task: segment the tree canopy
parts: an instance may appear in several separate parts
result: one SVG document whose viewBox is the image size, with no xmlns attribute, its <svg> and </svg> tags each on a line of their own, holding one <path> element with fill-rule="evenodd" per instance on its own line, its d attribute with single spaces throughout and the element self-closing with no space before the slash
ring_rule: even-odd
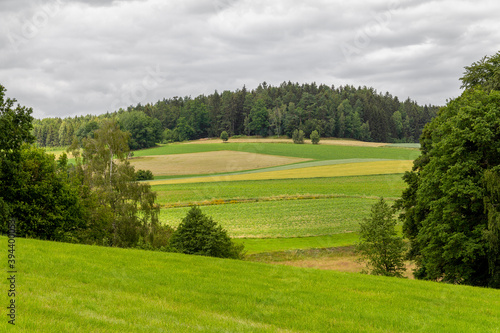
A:
<svg viewBox="0 0 500 333">
<path fill-rule="evenodd" d="M 496 77 L 481 69 L 484 62 L 467 67 L 465 90 L 460 97 L 451 100 L 425 128 L 421 138 L 422 154 L 414 163 L 413 171 L 405 173 L 404 179 L 408 185 L 398 205 L 404 210 L 401 216 L 404 223 L 403 229 L 411 244 L 410 256 L 417 262 L 416 278 L 500 288 L 499 228 L 498 201 L 500 161 L 500 91 L 490 89 L 496 86 Z"/>
<path fill-rule="evenodd" d="M 370 87 L 336 86 L 319 85 L 315 83 L 303 84 L 284 82 L 278 86 L 271 86 L 264 82 L 255 89 L 249 90 L 244 87 L 235 91 L 216 92 L 207 95 L 166 98 L 155 103 L 140 104 L 97 116 L 91 115 L 63 119 L 57 118 L 46 118 L 34 121 L 33 132 L 40 146 L 62 146 L 72 142 L 72 135 L 76 135 L 80 141 L 85 137 L 92 137 L 93 133 L 104 120 L 117 117 L 122 130 L 127 131 L 131 134 L 129 145 L 133 149 L 146 148 L 164 139 L 166 142 L 198 139 L 206 137 L 220 137 L 221 132 L 226 131 L 230 137 L 236 135 L 284 135 L 291 137 L 295 129 L 301 129 L 307 138 L 315 130 L 323 137 L 343 137 L 368 141 L 391 142 L 417 142 L 425 124 L 435 116 L 438 108 L 434 106 L 420 105 L 408 98 L 403 101 L 387 92 L 383 94 Z"/>
</svg>

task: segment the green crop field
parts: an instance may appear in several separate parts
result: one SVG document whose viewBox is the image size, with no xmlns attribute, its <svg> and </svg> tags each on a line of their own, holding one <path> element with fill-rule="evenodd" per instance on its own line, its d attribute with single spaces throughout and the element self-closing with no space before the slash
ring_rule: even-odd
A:
<svg viewBox="0 0 500 333">
<path fill-rule="evenodd" d="M 500 292 L 496 290 L 320 270 L 280 266 L 249 262 L 128 249 L 108 248 L 23 239 L 17 239 L 18 256 L 16 326 L 9 328 L 5 317 L 1 322 L 2 331 L 33 332 L 254 332 L 496 332 L 500 324 Z M 1 295 L 3 304 L 7 304 L 7 292 Z M 0 243 L 7 244 L 7 237 L 0 237 Z"/>
<path fill-rule="evenodd" d="M 277 252 L 301 249 L 324 248 L 328 248 L 350 246 L 359 240 L 359 235 L 353 231 L 349 233 L 343 233 L 324 236 L 302 237 L 280 238 L 235 238 L 234 240 L 236 243 L 244 245 L 246 254 L 250 255 L 251 254 L 267 252 Z"/>
<path fill-rule="evenodd" d="M 234 237 L 297 237 L 335 234 L 356 231 L 360 220 L 369 214 L 370 208 L 376 201 L 376 199 L 338 197 L 340 198 L 299 200 L 286 200 L 216 205 L 202 207 L 202 211 L 221 224 Z M 160 222 L 176 227 L 187 213 L 189 207 L 162 209 L 160 216 Z"/>
<path fill-rule="evenodd" d="M 163 204 L 190 202 L 199 202 L 216 199 L 253 198 L 262 198 L 297 195 L 341 195 L 352 196 L 399 197 L 405 186 L 400 174 L 384 175 L 354 176 L 326 178 L 292 179 L 220 182 L 189 184 L 153 185 L 152 189 L 158 193 L 158 203 Z"/>
<path fill-rule="evenodd" d="M 367 147 L 324 145 L 306 145 L 275 143 L 235 143 L 230 142 L 226 143 L 188 144 L 169 144 L 154 148 L 135 151 L 134 156 L 138 157 L 145 156 L 178 154 L 228 150 L 282 156 L 313 159 L 318 160 L 349 159 L 358 158 L 392 159 L 409 160 L 413 160 L 420 155 L 420 151 L 416 149 L 412 149 L 395 147 Z"/>
</svg>

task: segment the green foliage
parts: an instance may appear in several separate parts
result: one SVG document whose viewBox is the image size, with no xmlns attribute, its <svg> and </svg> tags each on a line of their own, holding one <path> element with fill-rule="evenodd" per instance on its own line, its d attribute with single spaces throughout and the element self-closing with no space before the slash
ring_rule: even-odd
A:
<svg viewBox="0 0 500 333">
<path fill-rule="evenodd" d="M 320 136 L 318 132 L 318 131 L 314 130 L 311 134 L 310 137 L 312 144 L 318 144 L 320 140 Z"/>
<path fill-rule="evenodd" d="M 62 155 L 57 162 L 52 154 L 48 154 L 42 149 L 29 146 L 25 146 L 21 151 L 21 161 L 19 165 L 19 171 L 16 175 L 18 185 L 1 192 L 10 195 L 4 199 L 9 203 L 11 213 L 9 217 L 17 219 L 17 234 L 21 237 L 29 237 L 50 240 L 78 242 L 80 230 L 85 228 L 84 214 L 77 189 L 73 187 L 68 177 L 69 166 L 68 168 L 66 155 Z M 4 220 L 2 226 L 2 232 L 6 233 L 8 226 Z"/>
<path fill-rule="evenodd" d="M 489 268 L 489 272 L 491 276 L 491 285 L 500 286 L 500 173 L 499 175 L 500 167 L 496 167 L 484 172 L 484 180 L 486 188 L 486 193 L 484 200 L 485 209 L 488 217 L 488 227 L 484 232 L 484 236 L 487 243 L 487 248 Z"/>
<path fill-rule="evenodd" d="M 171 248 L 181 253 L 226 258 L 241 259 L 243 256 L 243 245 L 237 245 L 232 242 L 226 231 L 211 218 L 203 214 L 200 208 L 195 206 L 188 211 L 187 215 L 182 221 L 172 236 L 170 244 Z"/>
<path fill-rule="evenodd" d="M 268 117 L 268 113 L 265 102 L 261 99 L 258 99 L 255 103 L 250 112 L 249 117 L 249 122 L 248 127 L 253 134 L 264 136 L 267 136 L 267 132 L 269 124 Z"/>
<path fill-rule="evenodd" d="M 88 227 L 83 236 L 85 242 L 121 247 L 133 247 L 142 242 L 154 244 L 155 231 L 160 229 L 158 225 L 158 213 L 159 209 L 155 204 L 156 195 L 147 184 L 134 181 L 136 175 L 127 158 L 129 151 L 128 145 L 129 133 L 121 131 L 115 120 L 109 120 L 103 122 L 100 128 L 94 132 L 94 138 L 84 139 L 82 159 L 80 159 L 78 150 L 73 148 L 72 152 L 76 159 L 77 166 L 74 171 L 75 182 L 77 182 L 88 213 L 86 217 Z"/>
<path fill-rule="evenodd" d="M 174 142 L 179 141 L 179 135 L 177 129 L 171 130 L 167 128 L 167 129 L 164 130 L 162 134 L 163 141 L 161 142 L 166 143 L 170 143 Z"/>
<path fill-rule="evenodd" d="M 482 59 L 474 63 L 470 66 L 466 66 L 464 76 L 460 79 L 462 82 L 462 88 L 471 89 L 479 86 L 488 91 L 491 90 L 500 90 L 500 51 L 492 56 L 486 56 Z"/>
<path fill-rule="evenodd" d="M 500 91 L 488 91 L 472 87 L 442 108 L 437 118 L 427 125 L 421 139 L 422 155 L 415 161 L 413 171 L 406 174 L 404 178 L 408 185 L 408 189 L 404 191 L 399 206 L 405 210 L 401 216 L 404 223 L 404 231 L 411 243 L 410 255 L 416 260 L 417 266 L 416 277 L 424 279 L 481 286 L 500 287 L 498 276 L 498 256 L 495 244 L 498 238 L 495 208 L 490 205 L 495 201 L 497 180 L 490 172 L 497 171 L 500 161 Z"/>
<path fill-rule="evenodd" d="M 305 135 L 303 131 L 298 129 L 293 130 L 292 139 L 295 144 L 302 144 L 304 143 L 304 139 Z"/>
<path fill-rule="evenodd" d="M 405 244 L 400 236 L 399 238 L 395 228 L 396 224 L 396 220 L 393 216 L 393 211 L 382 197 L 371 209 L 370 217 L 365 219 L 360 225 L 359 233 L 360 237 L 360 241 L 356 247 L 357 252 L 361 254 L 363 258 L 367 263 L 367 267 L 373 275 L 379 275 L 401 277 L 406 269 L 404 264 Z"/>
<path fill-rule="evenodd" d="M 155 146 L 155 144 L 162 140 L 162 133 L 163 131 L 161 123 L 158 119 L 151 118 L 141 111 L 133 111 L 119 114 L 118 120 L 121 130 L 126 131 L 130 133 L 129 146 L 132 150 L 147 148 Z"/>
<path fill-rule="evenodd" d="M 78 139 L 81 143 L 83 139 L 88 138 L 93 138 L 94 132 L 96 130 L 100 127 L 96 120 L 92 120 L 88 122 L 81 125 L 78 129 L 75 134 L 77 139 Z M 44 142 L 48 145 L 51 146 L 53 145 L 46 142 Z"/>
<path fill-rule="evenodd" d="M 149 170 L 142 170 L 140 169 L 135 172 L 135 180 L 140 181 L 149 180 L 153 180 L 154 178 L 154 177 L 153 173 Z"/>
<path fill-rule="evenodd" d="M 227 132 L 228 131 L 223 131 L 220 136 L 221 140 L 224 140 L 222 141 L 227 142 L 229 138 L 229 136 Z"/>
</svg>

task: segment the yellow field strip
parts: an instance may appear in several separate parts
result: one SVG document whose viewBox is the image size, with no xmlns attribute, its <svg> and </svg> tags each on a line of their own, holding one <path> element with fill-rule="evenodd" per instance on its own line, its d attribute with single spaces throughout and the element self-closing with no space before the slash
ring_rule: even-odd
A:
<svg viewBox="0 0 500 333">
<path fill-rule="evenodd" d="M 365 162 L 331 165 L 311 167 L 296 169 L 244 174 L 199 177 L 153 181 L 148 183 L 152 185 L 175 184 L 211 182 L 230 181 L 253 180 L 283 179 L 310 178 L 348 176 L 388 174 L 403 173 L 410 170 L 413 164 L 413 160 L 392 160 L 388 161 Z"/>
</svg>

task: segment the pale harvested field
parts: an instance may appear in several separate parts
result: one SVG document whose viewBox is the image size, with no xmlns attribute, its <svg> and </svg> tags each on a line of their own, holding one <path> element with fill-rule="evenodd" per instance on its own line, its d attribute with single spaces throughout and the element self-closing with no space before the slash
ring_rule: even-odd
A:
<svg viewBox="0 0 500 333">
<path fill-rule="evenodd" d="M 335 139 L 321 139 L 319 144 L 324 145 L 356 146 L 365 147 L 377 147 L 386 146 L 388 143 L 366 142 L 353 140 Z M 275 138 L 271 139 L 265 138 L 240 138 L 232 139 L 230 138 L 228 142 L 247 143 L 293 143 L 292 139 L 279 139 Z M 215 143 L 220 143 L 224 142 L 220 139 L 200 139 L 202 140 L 188 141 L 183 144 L 192 144 Z M 305 139 L 305 144 L 311 144 L 311 140 Z"/>
<path fill-rule="evenodd" d="M 221 175 L 205 177 L 197 177 L 178 179 L 161 180 L 149 182 L 152 185 L 190 183 L 213 182 L 228 181 L 249 180 L 285 179 L 331 177 L 370 175 L 403 173 L 412 169 L 413 164 L 413 160 L 391 160 L 389 161 L 363 162 L 310 167 L 295 169 L 275 171 L 262 172 L 246 174 L 226 175 Z"/>
<path fill-rule="evenodd" d="M 136 169 L 151 170 L 153 174 L 157 176 L 172 175 L 187 175 L 202 174 L 219 173 L 240 171 L 265 168 L 307 161 L 312 159 L 267 155 L 254 153 L 231 151 L 214 151 L 212 152 L 207 152 L 167 155 L 145 156 L 131 159 L 130 162 Z"/>
</svg>

